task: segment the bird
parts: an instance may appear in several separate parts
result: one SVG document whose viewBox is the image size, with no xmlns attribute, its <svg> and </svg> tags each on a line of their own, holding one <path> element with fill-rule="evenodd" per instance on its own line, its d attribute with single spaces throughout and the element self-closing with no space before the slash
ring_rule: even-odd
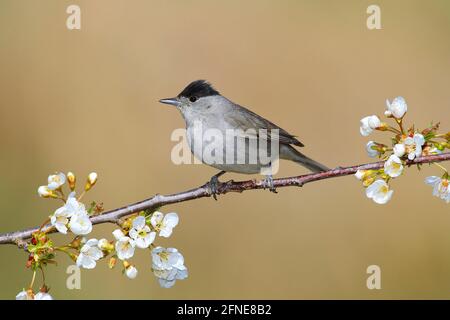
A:
<svg viewBox="0 0 450 320">
<path fill-rule="evenodd" d="M 263 160 L 257 151 L 265 141 L 267 149 L 279 147 L 266 154 L 270 156 L 275 155 L 280 159 L 289 160 L 299 164 L 313 172 L 329 171 L 328 167 L 306 156 L 294 147 L 305 147 L 296 137 L 272 122 L 262 117 L 245 107 L 231 101 L 220 93 L 207 80 L 196 80 L 187 85 L 176 97 L 158 100 L 161 103 L 175 106 L 180 112 L 185 122 L 187 141 L 192 153 L 204 163 L 221 171 L 209 179 L 209 185 L 211 193 L 216 200 L 219 182 L 218 178 L 227 172 L 246 174 L 262 173 L 266 169 L 273 165 L 272 157 L 269 162 Z M 277 192 L 273 184 L 273 178 L 271 173 L 264 173 L 263 186 L 273 192 Z M 215 133 L 214 139 L 209 135 L 196 133 L 199 127 L 204 132 L 208 130 Z M 227 148 L 225 141 L 233 142 L 231 148 Z M 274 136 L 274 131 L 278 136 L 276 142 Z M 256 157 L 251 157 L 256 153 Z"/>
</svg>

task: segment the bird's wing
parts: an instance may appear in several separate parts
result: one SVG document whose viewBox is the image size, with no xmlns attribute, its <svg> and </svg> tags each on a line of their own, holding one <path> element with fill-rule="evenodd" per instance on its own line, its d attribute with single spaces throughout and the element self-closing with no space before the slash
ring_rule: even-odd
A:
<svg viewBox="0 0 450 320">
<path fill-rule="evenodd" d="M 244 131 L 251 129 L 259 130 L 262 129 L 267 129 L 268 140 L 270 138 L 270 130 L 275 129 L 279 129 L 279 140 L 280 144 L 295 145 L 303 148 L 304 144 L 298 140 L 297 140 L 295 136 L 290 134 L 285 130 L 276 125 L 244 107 L 234 104 L 233 112 L 239 112 L 239 116 L 231 116 L 234 114 L 232 113 L 226 118 L 234 128 L 238 128 Z"/>
</svg>

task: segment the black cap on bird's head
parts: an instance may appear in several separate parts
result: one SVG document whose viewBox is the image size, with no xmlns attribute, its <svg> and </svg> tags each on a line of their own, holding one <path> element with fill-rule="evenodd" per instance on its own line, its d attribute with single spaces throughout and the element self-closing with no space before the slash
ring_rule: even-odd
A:
<svg viewBox="0 0 450 320">
<path fill-rule="evenodd" d="M 193 102 L 200 98 L 209 96 L 220 95 L 220 93 L 215 89 L 213 87 L 210 83 L 205 80 L 197 80 L 190 83 L 176 98 L 162 99 L 159 101 L 162 103 L 169 104 L 177 106 L 180 104 L 180 98 L 186 98 Z"/>
<path fill-rule="evenodd" d="M 213 87 L 210 83 L 205 80 L 197 80 L 190 83 L 178 96 L 179 97 L 184 97 L 189 98 L 194 96 L 198 98 L 203 97 L 217 95 L 219 95 L 219 92 L 213 88 Z"/>
</svg>

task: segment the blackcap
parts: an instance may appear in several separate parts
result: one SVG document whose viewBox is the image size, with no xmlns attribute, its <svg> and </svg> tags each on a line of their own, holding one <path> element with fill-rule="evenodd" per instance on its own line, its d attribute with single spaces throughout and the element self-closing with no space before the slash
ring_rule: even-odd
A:
<svg viewBox="0 0 450 320">
<path fill-rule="evenodd" d="M 235 103 L 220 94 L 211 84 L 204 80 L 198 80 L 191 83 L 179 94 L 175 98 L 161 99 L 161 103 L 175 106 L 181 113 L 185 121 L 187 141 L 193 154 L 204 163 L 222 171 L 211 178 L 210 187 L 214 197 L 217 190 L 218 177 L 226 172 L 234 172 L 248 174 L 261 173 L 266 175 L 265 184 L 270 190 L 275 192 L 271 172 L 266 170 L 273 167 L 275 158 L 293 161 L 305 167 L 314 172 L 326 171 L 328 168 L 299 152 L 294 146 L 299 147 L 305 146 L 296 137 L 278 126 L 246 108 Z M 260 150 L 265 149 L 267 157 L 262 157 Z"/>
</svg>

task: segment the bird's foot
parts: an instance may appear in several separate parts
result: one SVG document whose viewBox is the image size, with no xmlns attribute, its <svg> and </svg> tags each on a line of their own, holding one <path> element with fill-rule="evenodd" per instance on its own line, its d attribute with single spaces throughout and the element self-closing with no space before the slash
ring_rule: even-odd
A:
<svg viewBox="0 0 450 320">
<path fill-rule="evenodd" d="M 221 184 L 218 178 L 226 172 L 224 171 L 222 171 L 217 174 L 211 177 L 211 178 L 208 184 L 210 191 L 211 194 L 216 201 L 217 201 L 217 194 L 219 194 L 219 185 Z"/>
<path fill-rule="evenodd" d="M 220 183 L 218 179 L 218 177 L 214 176 L 210 178 L 209 186 L 211 194 L 216 201 L 217 201 L 217 197 L 219 185 Z"/>
<path fill-rule="evenodd" d="M 278 193 L 275 187 L 274 186 L 273 178 L 272 175 L 268 175 L 262 180 L 262 184 L 264 189 L 268 188 L 270 192 L 277 193 Z"/>
</svg>

